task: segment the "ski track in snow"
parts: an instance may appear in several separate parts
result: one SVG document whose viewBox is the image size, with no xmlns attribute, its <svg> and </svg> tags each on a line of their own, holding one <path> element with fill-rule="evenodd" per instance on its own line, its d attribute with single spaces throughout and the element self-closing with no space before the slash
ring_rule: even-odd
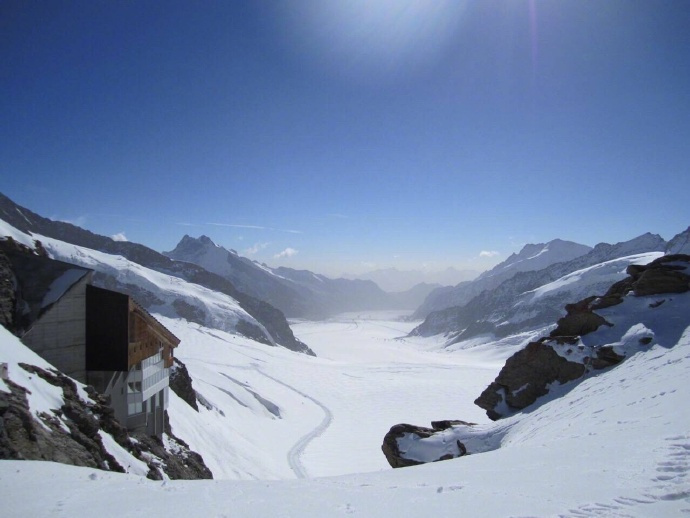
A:
<svg viewBox="0 0 690 518">
<path fill-rule="evenodd" d="M 252 363 L 252 365 L 258 373 L 281 385 L 316 404 L 325 414 L 323 419 L 319 425 L 299 439 L 288 452 L 287 456 L 288 464 L 298 478 L 308 478 L 308 474 L 301 460 L 303 454 L 309 443 L 324 433 L 325 430 L 329 427 L 333 420 L 333 415 L 329 408 L 313 397 L 280 380 L 261 371 L 258 365 Z"/>
</svg>

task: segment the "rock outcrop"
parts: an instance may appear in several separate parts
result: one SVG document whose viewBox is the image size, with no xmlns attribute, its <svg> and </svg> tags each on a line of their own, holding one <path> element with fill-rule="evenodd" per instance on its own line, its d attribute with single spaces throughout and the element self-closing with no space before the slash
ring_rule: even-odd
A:
<svg viewBox="0 0 690 518">
<path fill-rule="evenodd" d="M 429 446 L 424 456 L 417 455 L 401 446 L 401 442 L 413 443 L 427 439 L 432 439 L 450 427 L 459 425 L 470 426 L 475 424 L 458 420 L 432 421 L 432 428 L 428 428 L 409 424 L 395 424 L 384 437 L 383 443 L 381 448 L 389 464 L 394 468 L 399 468 L 422 464 L 428 462 L 435 462 L 459 457 L 468 454 L 467 448 L 459 440 L 450 445 L 446 444 L 443 440 L 437 441 L 436 446 Z"/>
<path fill-rule="evenodd" d="M 598 330 L 603 326 L 610 327 L 614 326 L 596 311 L 623 303 L 626 296 L 638 297 L 670 293 L 684 293 L 690 289 L 690 255 L 666 255 L 646 265 L 630 265 L 626 272 L 629 277 L 612 285 L 604 295 L 590 297 L 566 306 L 567 314 L 558 321 L 557 326 L 548 336 L 531 343 L 508 359 L 496 378 L 474 402 L 486 411 L 489 418 L 495 420 L 532 405 L 539 398 L 547 394 L 553 384 L 564 384 L 581 378 L 591 371 L 610 367 L 624 361 L 625 353 L 610 345 L 584 345 L 580 338 Z M 649 345 L 653 339 L 648 336 L 640 338 L 638 345 Z M 662 301 L 649 306 L 653 308 L 663 303 Z"/>
<path fill-rule="evenodd" d="M 169 386 L 172 391 L 198 412 L 196 393 L 192 385 L 192 379 L 186 367 L 186 365 L 177 358 L 174 358 L 173 366 L 170 371 Z"/>
<path fill-rule="evenodd" d="M 106 397 L 87 387 L 89 401 L 82 399 L 73 380 L 58 371 L 50 371 L 34 366 L 21 363 L 18 368 L 61 390 L 63 405 L 48 412 L 43 412 L 36 416 L 31 411 L 28 400 L 30 390 L 8 379 L 2 380 L 10 392 L 0 391 L 0 459 L 31 460 L 51 461 L 112 471 L 125 472 L 127 467 L 122 465 L 105 446 L 102 437 L 104 433 L 110 435 L 116 443 L 148 468 L 147 478 L 160 480 L 165 476 L 174 479 L 191 479 L 212 478 L 212 474 L 205 465 L 202 458 L 168 430 L 166 439 L 169 450 L 160 439 L 138 434 L 134 440 L 124 427 L 117 421 Z"/>
</svg>

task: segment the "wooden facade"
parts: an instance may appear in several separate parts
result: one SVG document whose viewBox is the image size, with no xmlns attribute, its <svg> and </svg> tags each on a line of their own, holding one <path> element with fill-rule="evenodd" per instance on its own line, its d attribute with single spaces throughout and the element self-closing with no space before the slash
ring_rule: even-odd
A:
<svg viewBox="0 0 690 518">
<path fill-rule="evenodd" d="M 157 353 L 161 345 L 163 349 L 162 355 L 167 369 L 173 365 L 173 350 L 181 341 L 133 300 L 129 298 L 129 333 L 128 356 L 128 368 Z"/>
<path fill-rule="evenodd" d="M 93 371 L 126 371 L 143 360 L 157 353 L 162 347 L 162 355 L 167 369 L 173 365 L 173 350 L 181 341 L 131 298 L 124 294 L 92 286 L 87 286 L 86 323 L 86 369 Z"/>
</svg>

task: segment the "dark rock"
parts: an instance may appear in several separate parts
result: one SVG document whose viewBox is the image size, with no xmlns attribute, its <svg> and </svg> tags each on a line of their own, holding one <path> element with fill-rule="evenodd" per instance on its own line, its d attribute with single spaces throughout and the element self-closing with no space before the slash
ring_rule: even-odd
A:
<svg viewBox="0 0 690 518">
<path fill-rule="evenodd" d="M 593 296 L 574 304 L 569 304 L 565 307 L 567 314 L 557 321 L 557 328 L 550 333 L 550 337 L 570 337 L 581 336 L 595 331 L 602 325 L 612 325 L 599 315 L 592 311 L 592 304 L 601 298 Z"/>
<path fill-rule="evenodd" d="M 603 346 L 596 348 L 590 361 L 591 367 L 597 370 L 611 367 L 623 361 L 625 357 L 619 354 L 610 346 Z"/>
<path fill-rule="evenodd" d="M 636 296 L 640 296 L 653 295 L 663 293 L 683 293 L 690 290 L 690 277 L 684 273 L 672 270 L 662 269 L 649 269 L 641 274 L 639 278 L 634 284 L 634 292 Z"/>
<path fill-rule="evenodd" d="M 0 251 L 0 324 L 12 332 L 14 329 L 14 318 L 16 298 L 16 279 L 11 267 L 11 264 L 6 255 Z"/>
<path fill-rule="evenodd" d="M 552 347 L 541 341 L 532 342 L 509 358 L 494 382 L 475 400 L 475 404 L 486 410 L 489 417 L 494 420 L 505 415 L 499 410 L 503 403 L 512 409 L 522 409 L 532 404 L 540 397 L 548 393 L 548 386 L 555 382 L 563 384 L 581 377 L 585 372 L 585 364 L 569 361 L 558 354 Z"/>
<path fill-rule="evenodd" d="M 172 391 L 198 412 L 196 393 L 192 385 L 192 380 L 186 367 L 186 365 L 177 358 L 174 358 L 174 363 L 170 372 L 169 385 Z"/>
<path fill-rule="evenodd" d="M 632 277 L 632 290 L 636 296 L 645 296 L 666 293 L 683 293 L 690 290 L 690 275 L 685 273 L 690 265 L 690 255 L 676 254 L 661 257 L 646 265 L 630 265 L 625 272 Z"/>
<path fill-rule="evenodd" d="M 434 430 L 440 431 L 445 430 L 452 427 L 457 425 L 472 426 L 476 425 L 476 423 L 472 423 L 459 420 L 442 420 L 440 421 L 432 421 L 431 425 Z"/>
</svg>

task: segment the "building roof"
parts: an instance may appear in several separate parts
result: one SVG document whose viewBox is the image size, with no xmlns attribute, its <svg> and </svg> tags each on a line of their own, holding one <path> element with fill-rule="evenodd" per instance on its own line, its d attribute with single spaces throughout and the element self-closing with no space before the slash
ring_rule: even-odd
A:
<svg viewBox="0 0 690 518">
<path fill-rule="evenodd" d="M 29 329 L 38 318 L 69 291 L 75 284 L 93 272 L 92 270 L 61 261 L 54 260 L 46 256 L 37 255 L 17 247 L 3 239 L 0 243 L 0 250 L 5 254 L 9 261 L 17 283 L 16 289 L 18 302 L 17 317 L 19 321 L 14 323 L 19 327 L 25 330 Z"/>
</svg>

